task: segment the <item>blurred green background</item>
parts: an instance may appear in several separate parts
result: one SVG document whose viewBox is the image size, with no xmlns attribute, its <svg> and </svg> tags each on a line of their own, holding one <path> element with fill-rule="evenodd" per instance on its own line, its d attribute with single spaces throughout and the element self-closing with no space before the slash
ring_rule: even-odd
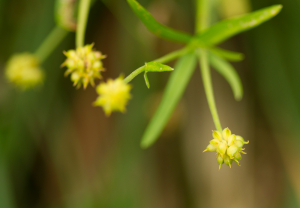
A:
<svg viewBox="0 0 300 208">
<path fill-rule="evenodd" d="M 232 131 L 250 141 L 240 167 L 235 164 L 230 170 L 226 165 L 219 170 L 213 153 L 202 153 L 211 138 L 211 130 L 215 129 L 205 97 L 199 70 L 196 70 L 188 87 L 171 120 L 158 141 L 150 149 L 142 150 L 139 145 L 142 134 L 161 96 L 170 73 L 149 73 L 151 86 L 148 90 L 141 75 L 133 80 L 132 98 L 129 103 L 126 114 L 114 113 L 108 119 L 100 108 L 91 105 L 98 95 L 92 87 L 76 90 L 69 79 L 63 76 L 65 69 L 59 68 L 65 57 L 61 51 L 74 48 L 74 33 L 70 33 L 42 66 L 46 74 L 44 85 L 36 89 L 23 92 L 14 88 L 4 77 L 5 63 L 12 54 L 25 51 L 34 52 L 55 26 L 53 0 L 0 0 L 0 204 L 1 208 L 27 207 L 100 208 L 194 208 L 202 207 L 245 208 L 291 208 L 300 207 L 300 90 L 300 0 L 214 0 L 213 21 L 241 14 L 275 4 L 283 4 L 283 10 L 277 17 L 250 31 L 234 37 L 222 44 L 221 47 L 245 53 L 246 58 L 241 62 L 233 64 L 241 77 L 244 86 L 245 96 L 241 102 L 235 102 L 229 84 L 216 72 L 212 71 L 216 102 L 223 127 L 229 127 Z M 126 75 L 143 64 L 183 46 L 162 40 L 149 33 L 130 9 L 125 0 L 97 0 L 91 8 L 86 36 L 86 43 L 95 43 L 95 48 L 108 55 L 104 62 L 106 71 L 103 75 L 105 80 L 109 77 L 115 78 L 122 74 Z M 153 15 L 158 21 L 171 27 L 193 33 L 195 6 L 194 0 L 139 0 Z"/>
</svg>

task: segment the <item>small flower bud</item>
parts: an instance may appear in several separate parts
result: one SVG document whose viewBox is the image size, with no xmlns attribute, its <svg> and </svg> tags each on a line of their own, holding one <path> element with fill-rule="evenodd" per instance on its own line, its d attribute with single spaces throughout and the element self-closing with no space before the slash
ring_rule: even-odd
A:
<svg viewBox="0 0 300 208">
<path fill-rule="evenodd" d="M 227 128 L 225 128 L 222 133 L 223 139 L 227 141 L 228 141 L 228 137 L 231 135 L 231 131 Z"/>
<path fill-rule="evenodd" d="M 230 146 L 234 144 L 236 140 L 236 136 L 233 134 L 229 136 L 228 139 L 228 145 Z"/>
<path fill-rule="evenodd" d="M 241 154 L 238 152 L 237 152 L 234 157 L 235 159 L 239 161 L 240 159 L 241 161 Z"/>
<path fill-rule="evenodd" d="M 227 150 L 227 154 L 232 160 L 234 156 L 238 151 L 238 147 L 235 145 L 231 145 Z"/>
<path fill-rule="evenodd" d="M 212 152 L 216 150 L 217 148 L 217 146 L 212 144 L 209 144 L 205 150 L 203 152 L 209 151 Z"/>
<path fill-rule="evenodd" d="M 212 135 L 214 139 L 219 139 L 217 140 L 222 141 L 222 134 L 218 131 L 213 131 L 213 135 Z"/>
<path fill-rule="evenodd" d="M 223 156 L 226 152 L 226 148 L 227 150 L 226 144 L 222 143 L 220 143 L 218 147 L 217 152 L 221 154 Z"/>
<path fill-rule="evenodd" d="M 243 143 L 242 141 L 238 140 L 236 140 L 234 144 L 238 147 L 241 148 L 242 148 L 244 144 Z"/>
<path fill-rule="evenodd" d="M 249 142 L 250 141 L 245 142 L 245 140 L 240 136 L 236 136 L 236 140 L 242 141 L 244 145 L 245 144 L 248 144 Z"/>
<path fill-rule="evenodd" d="M 224 161 L 223 157 L 219 154 L 217 154 L 217 161 L 219 164 L 219 171 L 221 167 L 224 162 Z"/>
<path fill-rule="evenodd" d="M 209 142 L 213 145 L 217 145 L 216 146 L 220 144 L 220 141 L 218 139 L 214 139 Z"/>
<path fill-rule="evenodd" d="M 105 70 L 104 69 L 101 60 L 105 58 L 105 56 L 100 53 L 100 52 L 92 50 L 94 44 L 90 44 L 83 47 L 79 47 L 75 50 L 69 50 L 68 52 L 64 52 L 64 53 L 67 58 L 63 64 L 61 66 L 65 66 L 69 69 L 65 72 L 65 76 L 71 74 L 71 79 L 78 88 L 79 88 L 82 84 L 85 89 L 90 83 L 93 87 L 94 85 L 94 80 L 99 78 L 100 80 L 101 76 L 100 72 Z"/>
<path fill-rule="evenodd" d="M 30 88 L 42 83 L 44 78 L 44 74 L 42 70 L 40 69 L 40 65 L 38 59 L 35 55 L 28 53 L 20 53 L 22 54 L 17 54 L 12 56 L 8 61 L 6 67 L 6 76 L 9 81 L 13 83 L 18 87 L 24 90 Z"/>
<path fill-rule="evenodd" d="M 105 83 L 101 83 L 97 86 L 96 90 L 99 95 L 97 99 L 93 104 L 96 106 L 102 106 L 106 114 L 106 115 L 110 115 L 112 111 L 118 111 L 123 112 L 125 111 L 125 107 L 127 103 L 130 98 L 131 97 L 129 92 L 131 88 L 131 86 L 123 81 L 123 77 L 120 76 L 120 77 L 114 80 L 110 79 Z"/>
<path fill-rule="evenodd" d="M 224 155 L 223 160 L 224 158 L 224 163 L 230 167 L 231 169 L 232 160 L 228 157 L 230 156 Z"/>
</svg>

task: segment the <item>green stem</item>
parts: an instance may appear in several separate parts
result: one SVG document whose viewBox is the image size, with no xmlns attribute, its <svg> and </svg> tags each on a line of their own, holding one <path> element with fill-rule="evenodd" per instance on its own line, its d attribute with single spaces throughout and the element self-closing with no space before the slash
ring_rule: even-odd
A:
<svg viewBox="0 0 300 208">
<path fill-rule="evenodd" d="M 208 27 L 209 21 L 209 1 L 207 0 L 196 0 L 196 21 L 195 29 L 197 34 L 201 33 L 204 30 Z"/>
<path fill-rule="evenodd" d="M 159 58 L 152 61 L 153 62 L 165 63 L 175 59 L 189 52 L 194 48 L 188 46 L 178 50 L 174 51 L 164 56 Z M 124 82 L 128 83 L 133 79 L 139 74 L 143 72 L 144 72 L 145 68 L 144 67 L 146 66 L 142 66 L 134 71 L 130 74 L 124 79 Z"/>
<path fill-rule="evenodd" d="M 90 6 L 90 4 L 91 0 L 80 0 L 79 5 L 78 18 L 78 22 L 76 34 L 76 47 L 83 47 L 84 45 L 85 33 L 87 22 Z"/>
<path fill-rule="evenodd" d="M 51 32 L 46 38 L 44 41 L 35 52 L 35 54 L 38 58 L 41 64 L 44 60 L 45 60 L 58 45 L 65 37 L 68 33 L 67 31 L 57 26 Z"/>
<path fill-rule="evenodd" d="M 207 51 L 203 50 L 199 50 L 199 56 L 201 71 L 203 81 L 205 92 L 208 102 L 209 107 L 212 115 L 215 126 L 218 131 L 222 132 L 222 129 L 218 114 L 215 102 L 214 95 L 211 78 L 210 69 L 208 59 Z"/>
</svg>

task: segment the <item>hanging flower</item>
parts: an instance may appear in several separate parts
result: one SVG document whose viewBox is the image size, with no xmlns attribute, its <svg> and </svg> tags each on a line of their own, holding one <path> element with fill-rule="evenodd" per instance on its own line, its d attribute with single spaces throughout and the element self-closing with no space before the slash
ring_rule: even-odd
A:
<svg viewBox="0 0 300 208">
<path fill-rule="evenodd" d="M 64 53 L 67 58 L 63 64 L 62 65 L 62 66 L 66 66 L 68 68 L 65 73 L 65 76 L 71 74 L 71 80 L 72 80 L 74 84 L 78 89 L 82 84 L 85 89 L 87 87 L 89 83 L 93 86 L 95 85 L 94 80 L 96 79 L 100 79 L 101 77 L 101 71 L 104 71 L 103 65 L 101 60 L 105 58 L 106 56 L 101 54 L 101 52 L 92 50 L 94 44 L 90 44 L 83 47 L 79 47 L 75 50 L 70 50 Z"/>
<path fill-rule="evenodd" d="M 7 79 L 18 87 L 24 90 L 34 87 L 39 84 L 43 82 L 44 74 L 42 70 L 40 69 L 40 65 L 38 59 L 35 55 L 28 53 L 22 53 L 20 54 L 16 54 L 11 57 L 8 61 L 6 67 L 5 74 Z"/>
<path fill-rule="evenodd" d="M 120 77 L 114 80 L 110 79 L 105 83 L 101 83 L 97 86 L 96 90 L 99 95 L 97 99 L 93 104 L 96 106 L 102 106 L 106 115 L 110 115 L 112 111 L 118 111 L 123 112 L 125 111 L 125 107 L 127 103 L 130 98 L 131 97 L 129 91 L 130 93 L 131 86 L 123 81 L 123 77 L 121 75 Z"/>
<path fill-rule="evenodd" d="M 243 138 L 240 136 L 236 136 L 235 134 L 231 134 L 231 131 L 227 128 L 225 128 L 221 134 L 219 131 L 213 131 L 213 135 L 212 135 L 214 139 L 210 141 L 210 143 L 207 147 L 203 152 L 209 151 L 211 152 L 216 151 L 217 153 L 217 161 L 219 164 L 219 169 L 220 169 L 223 163 L 224 163 L 230 167 L 231 167 L 232 161 L 235 161 L 239 166 L 239 160 L 241 160 L 241 153 L 246 154 L 246 153 L 242 151 L 244 150 L 243 145 L 249 143 L 249 141 L 245 142 Z"/>
</svg>

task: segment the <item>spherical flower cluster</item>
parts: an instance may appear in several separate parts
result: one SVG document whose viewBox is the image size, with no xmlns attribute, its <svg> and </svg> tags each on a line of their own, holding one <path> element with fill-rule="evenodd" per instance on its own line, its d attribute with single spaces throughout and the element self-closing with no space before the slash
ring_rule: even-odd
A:
<svg viewBox="0 0 300 208">
<path fill-rule="evenodd" d="M 120 77 L 114 80 L 110 79 L 105 83 L 101 83 L 97 86 L 96 90 L 99 95 L 97 99 L 94 103 L 94 105 L 98 106 L 102 106 L 106 115 L 110 115 L 112 111 L 118 111 L 123 112 L 125 111 L 125 107 L 127 103 L 130 98 L 131 97 L 129 91 L 130 93 L 131 86 L 123 81 L 123 77 L 121 75 Z"/>
<path fill-rule="evenodd" d="M 219 164 L 219 170 L 224 162 L 230 168 L 233 160 L 239 165 L 239 160 L 241 160 L 241 153 L 246 154 L 246 153 L 242 151 L 244 150 L 243 145 L 249 143 L 249 141 L 245 142 L 243 138 L 241 136 L 237 136 L 233 134 L 231 134 L 231 131 L 227 128 L 225 128 L 222 133 L 218 131 L 213 131 L 212 135 L 214 139 L 210 141 L 210 143 L 204 151 L 204 152 L 208 151 L 212 152 L 216 151 L 217 153 L 217 161 Z"/>
<path fill-rule="evenodd" d="M 22 54 L 17 54 L 12 56 L 8 61 L 6 67 L 6 71 L 5 71 L 7 79 L 18 87 L 24 90 L 35 86 L 43 82 L 44 75 L 42 70 L 40 69 L 40 65 L 38 59 L 35 55 L 28 53 L 20 53 Z"/>
<path fill-rule="evenodd" d="M 106 56 L 101 54 L 101 52 L 92 50 L 94 44 L 90 44 L 83 47 L 79 47 L 75 50 L 70 50 L 64 53 L 67 58 L 63 64 L 62 65 L 62 66 L 66 66 L 68 68 L 65 73 L 65 76 L 71 74 L 71 80 L 75 83 L 73 84 L 79 88 L 82 84 L 85 89 L 87 87 L 89 83 L 93 86 L 94 86 L 94 80 L 99 78 L 100 80 L 101 76 L 100 72 L 105 70 L 104 69 L 101 60 L 105 58 Z"/>
</svg>

